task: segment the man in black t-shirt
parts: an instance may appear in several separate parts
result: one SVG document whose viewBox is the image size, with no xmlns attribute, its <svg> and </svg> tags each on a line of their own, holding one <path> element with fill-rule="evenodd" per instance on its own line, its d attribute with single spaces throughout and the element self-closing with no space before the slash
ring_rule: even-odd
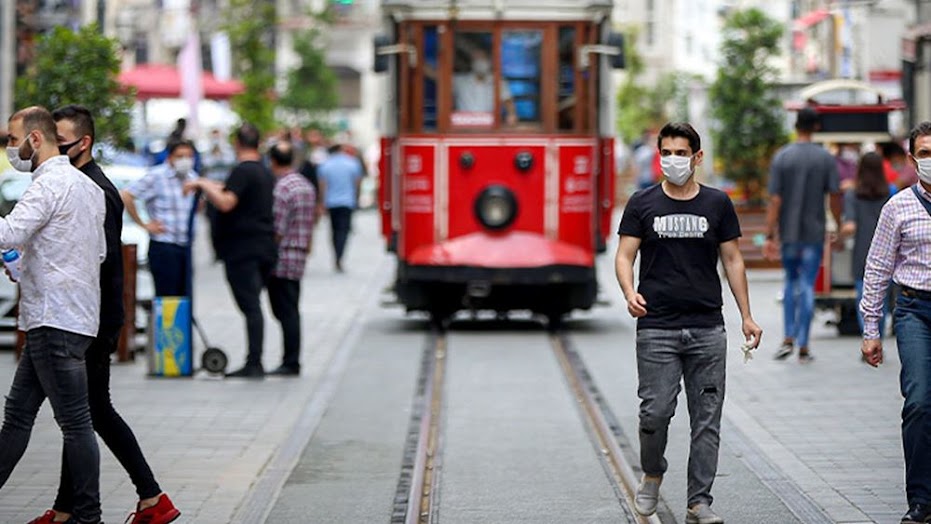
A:
<svg viewBox="0 0 931 524">
<path fill-rule="evenodd" d="M 51 115 L 55 121 L 60 154 L 68 156 L 70 162 L 103 190 L 106 208 L 104 226 L 106 245 L 106 257 L 100 268 L 100 320 L 98 334 L 85 353 L 85 364 L 87 372 L 88 399 L 93 427 L 130 476 L 139 497 L 132 524 L 140 522 L 169 522 L 181 515 L 166 494 L 162 492 L 132 430 L 121 417 L 112 404 L 110 393 L 110 354 L 116 351 L 124 321 L 123 288 L 124 271 L 121 247 L 121 236 L 124 207 L 119 192 L 92 157 L 95 134 L 94 118 L 84 106 L 68 105 L 55 110 Z M 32 522 L 42 523 L 67 520 L 74 513 L 73 480 L 67 454 L 63 451 L 60 484 L 53 508 Z"/>
<path fill-rule="evenodd" d="M 716 266 L 720 257 L 742 317 L 742 330 L 749 348 L 758 346 L 762 331 L 751 317 L 745 268 L 737 243 L 740 230 L 733 204 L 724 192 L 696 183 L 693 172 L 703 159 L 698 133 L 688 123 L 670 123 L 661 129 L 657 142 L 665 181 L 635 193 L 628 202 L 619 229 L 620 240 L 616 257 L 616 272 L 630 314 L 637 319 L 636 351 L 639 376 L 641 464 L 644 474 L 635 499 L 636 512 L 648 516 L 655 512 L 662 478 L 668 466 L 664 457 L 669 422 L 675 412 L 680 380 L 684 378 L 691 429 L 691 443 L 688 467 L 688 494 L 687 523 L 713 524 L 723 521 L 710 509 L 713 499 L 710 492 L 717 469 L 721 418 L 725 388 L 726 336 L 722 312 L 722 289 Z M 640 251 L 639 289 L 634 287 L 633 264 Z"/>
<path fill-rule="evenodd" d="M 262 361 L 264 330 L 264 320 L 259 298 L 277 259 L 277 248 L 274 237 L 273 202 L 274 176 L 263 163 L 258 148 L 260 137 L 256 126 L 246 123 L 237 130 L 235 138 L 238 164 L 231 172 L 225 185 L 205 178 L 199 178 L 186 183 L 186 191 L 201 190 L 208 201 L 220 211 L 216 221 L 216 246 L 218 258 L 225 263 L 226 276 L 236 303 L 245 316 L 248 342 L 248 353 L 246 363 L 241 369 L 227 374 L 227 377 L 261 378 L 265 376 Z"/>
</svg>

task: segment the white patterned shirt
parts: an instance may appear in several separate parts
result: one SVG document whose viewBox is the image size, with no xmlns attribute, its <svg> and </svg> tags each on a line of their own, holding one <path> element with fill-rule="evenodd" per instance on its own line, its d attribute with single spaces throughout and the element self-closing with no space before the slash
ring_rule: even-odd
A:
<svg viewBox="0 0 931 524">
<path fill-rule="evenodd" d="M 22 251 L 21 263 L 19 329 L 27 331 L 41 327 L 49 327 L 92 337 L 97 335 L 99 324 L 100 294 L 100 265 L 106 257 L 106 242 L 104 234 L 105 202 L 103 191 L 88 177 L 71 165 L 68 156 L 59 155 L 46 160 L 32 173 L 33 180 L 13 209 L 5 218 L 0 218 L 0 249 L 18 248 Z"/>
</svg>

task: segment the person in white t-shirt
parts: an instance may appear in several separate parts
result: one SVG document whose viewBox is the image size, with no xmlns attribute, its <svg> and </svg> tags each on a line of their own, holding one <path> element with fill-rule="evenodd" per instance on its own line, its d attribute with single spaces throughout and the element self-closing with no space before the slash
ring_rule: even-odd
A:
<svg viewBox="0 0 931 524">
<path fill-rule="evenodd" d="M 470 112 L 493 113 L 495 104 L 494 95 L 494 77 L 491 60 L 483 49 L 474 49 L 471 53 L 471 71 L 467 73 L 459 73 L 454 75 L 454 109 L 458 111 Z M 502 79 L 499 84 L 499 97 L 505 112 L 505 122 L 509 125 L 517 124 L 517 116 L 514 101 L 507 83 Z"/>
</svg>

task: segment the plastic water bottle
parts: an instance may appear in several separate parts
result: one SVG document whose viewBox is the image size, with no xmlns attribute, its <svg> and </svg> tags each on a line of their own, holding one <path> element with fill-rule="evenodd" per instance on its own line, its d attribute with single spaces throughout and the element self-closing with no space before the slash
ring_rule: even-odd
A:
<svg viewBox="0 0 931 524">
<path fill-rule="evenodd" d="M 7 268 L 13 281 L 18 282 L 21 275 L 21 257 L 19 251 L 15 249 L 4 250 L 0 255 L 6 268 Z"/>
</svg>

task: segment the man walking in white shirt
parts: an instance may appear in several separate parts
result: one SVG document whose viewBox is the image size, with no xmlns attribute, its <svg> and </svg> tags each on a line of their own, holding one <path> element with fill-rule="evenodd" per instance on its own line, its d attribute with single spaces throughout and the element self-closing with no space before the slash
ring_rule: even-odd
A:
<svg viewBox="0 0 931 524">
<path fill-rule="evenodd" d="M 30 107 L 15 113 L 9 120 L 10 141 L 6 152 L 15 169 L 33 173 L 33 181 L 9 215 L 0 219 L 0 249 L 16 248 L 22 250 L 22 271 L 20 285 L 19 327 L 26 332 L 26 345 L 6 400 L 3 424 L 0 430 L 0 486 L 4 485 L 26 449 L 36 414 L 47 396 L 61 430 L 73 480 L 74 512 L 68 523 L 96 523 L 100 521 L 99 480 L 99 451 L 90 416 L 84 354 L 98 332 L 100 300 L 100 265 L 107 255 L 104 231 L 105 204 L 103 190 L 71 165 L 69 158 L 59 154 L 56 136 L 56 125 L 50 113 L 42 107 Z"/>
</svg>

